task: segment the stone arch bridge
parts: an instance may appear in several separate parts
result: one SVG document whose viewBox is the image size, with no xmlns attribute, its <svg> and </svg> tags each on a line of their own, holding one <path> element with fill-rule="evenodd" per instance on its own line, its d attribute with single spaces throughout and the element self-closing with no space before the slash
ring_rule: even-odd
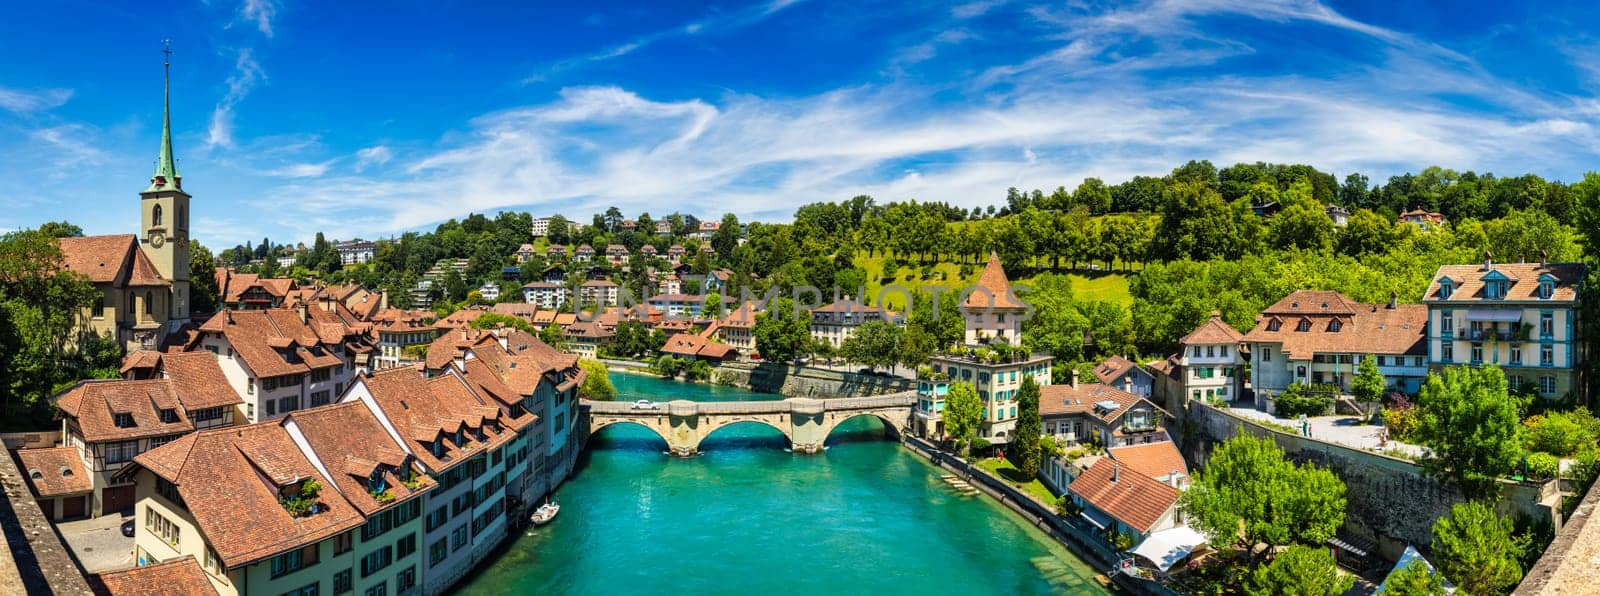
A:
<svg viewBox="0 0 1600 596">
<path fill-rule="evenodd" d="M 665 441 L 673 455 L 683 457 L 694 455 L 703 440 L 717 430 L 737 423 L 752 422 L 763 424 L 782 432 L 789 441 L 794 452 L 815 453 L 822 450 L 825 440 L 840 423 L 859 416 L 876 416 L 895 432 L 907 428 L 916 398 L 915 392 L 907 392 L 869 397 L 821 399 L 799 398 L 765 401 L 721 402 L 699 402 L 680 400 L 657 404 L 657 410 L 634 409 L 631 402 L 583 401 L 580 406 L 587 418 L 590 435 L 614 424 L 632 423 L 650 429 Z"/>
</svg>

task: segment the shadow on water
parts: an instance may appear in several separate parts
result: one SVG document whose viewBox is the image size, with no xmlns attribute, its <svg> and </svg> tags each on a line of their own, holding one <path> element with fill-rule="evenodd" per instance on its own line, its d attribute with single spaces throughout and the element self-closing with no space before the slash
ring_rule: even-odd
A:
<svg viewBox="0 0 1600 596">
<path fill-rule="evenodd" d="M 881 420 L 871 415 L 862 415 L 846 420 L 839 424 L 827 438 L 823 444 L 827 447 L 849 444 L 877 442 L 894 439 L 893 434 Z"/>
<path fill-rule="evenodd" d="M 736 449 L 786 449 L 790 447 L 789 441 L 782 431 L 760 422 L 744 421 L 730 424 L 714 431 L 701 442 L 700 451 Z"/>
</svg>

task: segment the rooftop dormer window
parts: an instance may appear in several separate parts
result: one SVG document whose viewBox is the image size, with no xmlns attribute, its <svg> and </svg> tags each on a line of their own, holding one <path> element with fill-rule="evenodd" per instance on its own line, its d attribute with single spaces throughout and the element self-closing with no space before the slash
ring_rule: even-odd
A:
<svg viewBox="0 0 1600 596">
<path fill-rule="evenodd" d="M 113 413 L 113 419 L 114 425 L 119 428 L 132 428 L 136 426 L 134 419 L 130 413 Z"/>
<path fill-rule="evenodd" d="M 1439 294 L 1440 298 L 1446 300 L 1450 299 L 1453 293 L 1453 284 L 1450 280 L 1447 279 L 1441 280 L 1440 285 Z"/>
<path fill-rule="evenodd" d="M 178 418 L 175 409 L 171 408 L 164 408 L 160 410 L 159 415 L 161 422 L 169 424 L 178 422 Z"/>
<path fill-rule="evenodd" d="M 1273 332 L 1278 332 L 1281 328 L 1281 321 L 1277 319 L 1273 319 L 1267 323 L 1267 330 Z"/>
<path fill-rule="evenodd" d="M 375 494 L 384 492 L 388 488 L 382 467 L 380 466 L 371 473 L 367 480 L 367 488 L 369 492 Z"/>
<path fill-rule="evenodd" d="M 1335 319 L 1330 321 L 1327 328 L 1329 332 L 1339 332 L 1342 328 L 1342 323 L 1339 319 Z"/>
<path fill-rule="evenodd" d="M 1303 319 L 1297 324 L 1296 331 L 1299 332 L 1309 332 L 1311 327 L 1310 320 Z"/>
<path fill-rule="evenodd" d="M 1539 283 L 1538 295 L 1540 299 L 1549 299 L 1553 298 L 1555 287 L 1554 282 L 1546 280 Z"/>
</svg>

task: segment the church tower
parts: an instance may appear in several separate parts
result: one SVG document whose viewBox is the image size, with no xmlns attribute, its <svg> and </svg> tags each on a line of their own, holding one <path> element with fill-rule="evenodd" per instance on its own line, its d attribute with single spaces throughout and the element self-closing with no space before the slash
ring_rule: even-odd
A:
<svg viewBox="0 0 1600 596">
<path fill-rule="evenodd" d="M 189 283 L 190 273 L 189 236 L 190 196 L 182 189 L 181 178 L 173 154 L 170 118 L 170 46 L 163 50 L 165 75 L 162 137 L 158 160 L 149 187 L 140 193 L 141 217 L 140 248 L 153 263 L 161 275 L 172 282 L 170 302 L 170 320 L 178 323 L 189 320 Z"/>
</svg>

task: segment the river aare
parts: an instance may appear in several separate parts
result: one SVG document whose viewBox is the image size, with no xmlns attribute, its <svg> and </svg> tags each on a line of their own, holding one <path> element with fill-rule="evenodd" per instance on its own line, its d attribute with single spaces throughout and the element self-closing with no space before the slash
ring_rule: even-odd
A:
<svg viewBox="0 0 1600 596">
<path fill-rule="evenodd" d="M 461 594 L 715 594 L 767 596 L 793 594 L 1104 594 L 1090 567 L 1021 518 L 982 496 L 961 496 L 942 483 L 939 470 L 890 439 L 876 417 L 848 420 L 829 439 L 824 454 L 791 455 L 781 432 L 757 423 L 742 423 L 717 431 L 702 444 L 700 456 L 679 460 L 665 454 L 665 443 L 643 427 L 625 424 L 608 427 L 593 437 L 574 474 L 555 494 L 562 512 L 550 526 L 526 530 L 460 588 Z M 663 380 L 643 375 L 612 373 L 619 399 L 722 401 L 776 399 L 780 396 Z"/>
</svg>

